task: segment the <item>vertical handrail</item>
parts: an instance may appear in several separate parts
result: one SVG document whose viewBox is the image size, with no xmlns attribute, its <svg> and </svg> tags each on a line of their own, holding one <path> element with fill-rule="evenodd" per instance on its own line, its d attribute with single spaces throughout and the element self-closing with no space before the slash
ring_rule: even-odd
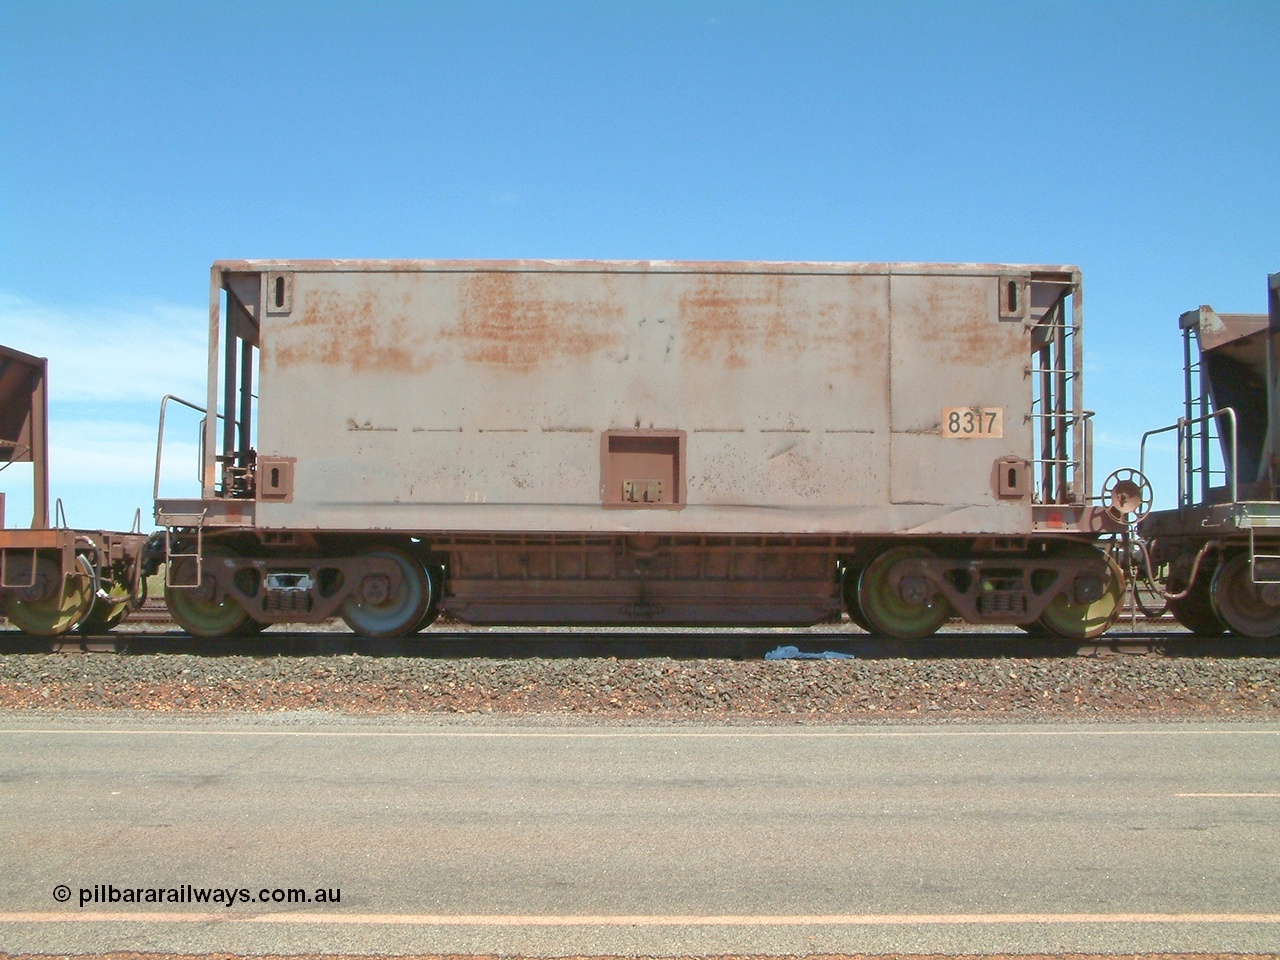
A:
<svg viewBox="0 0 1280 960">
<path fill-rule="evenodd" d="M 156 459 L 153 492 L 153 500 L 159 500 L 161 476 L 162 459 L 167 408 L 169 401 L 173 401 L 207 416 L 206 409 L 174 395 L 165 395 L 162 399 L 160 407 Z M 203 439 L 203 429 L 201 433 Z"/>
<path fill-rule="evenodd" d="M 1027 371 L 1032 380 L 1031 412 L 1026 417 L 1033 423 L 1031 464 L 1038 502 L 1064 504 L 1083 501 L 1091 495 L 1088 461 L 1091 455 L 1091 437 L 1087 424 L 1090 413 L 1084 410 L 1081 377 L 1082 352 L 1080 291 L 1077 285 L 1062 292 L 1056 302 L 1046 309 L 1038 325 L 1044 332 L 1043 339 L 1031 353 L 1032 361 Z M 1067 307 L 1068 297 L 1072 300 L 1070 313 Z"/>
<path fill-rule="evenodd" d="M 1078 274 L 1070 294 L 1072 303 L 1071 346 L 1072 353 L 1071 365 L 1072 415 L 1075 428 L 1071 436 L 1073 468 L 1070 490 L 1078 502 L 1088 502 L 1092 497 L 1092 449 L 1091 428 L 1085 426 L 1090 415 L 1084 408 L 1083 383 L 1084 356 L 1083 291 Z"/>
<path fill-rule="evenodd" d="M 1191 460 L 1187 451 L 1197 437 L 1208 435 L 1202 425 L 1212 420 L 1225 419 L 1229 430 L 1227 484 L 1231 503 L 1238 502 L 1238 481 L 1237 420 L 1234 408 L 1226 407 L 1193 419 L 1181 418 L 1175 424 L 1147 431 L 1142 436 L 1140 444 L 1140 472 L 1146 475 L 1145 460 L 1145 449 L 1148 438 L 1174 430 L 1178 431 L 1178 470 L 1179 480 L 1178 501 L 1179 509 L 1191 507 L 1194 496 L 1194 469 L 1187 470 Z M 1208 489 L 1202 485 L 1202 502 L 1208 502 Z M 1203 427 L 1200 434 L 1193 433 L 1191 428 L 1199 425 Z M 1207 483 L 1208 473 L 1206 464 L 1203 477 Z M 1184 477 L 1188 479 L 1184 485 Z"/>
<path fill-rule="evenodd" d="M 1189 326 L 1183 330 L 1184 376 L 1184 404 L 1183 415 L 1179 422 L 1190 422 L 1196 414 L 1193 408 L 1193 392 L 1192 379 L 1193 375 L 1192 354 L 1192 331 Z M 1178 503 L 1180 508 L 1187 502 L 1187 491 L 1192 490 L 1195 478 L 1191 460 L 1184 455 L 1185 438 L 1180 430 L 1178 437 L 1179 459 Z"/>
<path fill-rule="evenodd" d="M 1059 301 L 1059 322 L 1054 332 L 1055 378 L 1054 440 L 1055 476 L 1054 483 L 1056 502 L 1065 502 L 1068 493 L 1067 476 L 1068 410 L 1067 321 L 1064 301 Z"/>
<path fill-rule="evenodd" d="M 1212 481 L 1210 466 L 1211 449 L 1209 432 L 1207 425 L 1202 427 L 1199 436 L 1199 452 L 1200 494 L 1202 502 L 1208 502 Z M 1197 366 L 1200 393 L 1198 399 L 1199 417 L 1206 418 L 1210 415 L 1210 401 L 1208 377 L 1203 354 L 1201 354 Z M 1234 438 L 1231 446 L 1234 451 Z M 1234 424 L 1234 412 L 1232 416 Z"/>
</svg>

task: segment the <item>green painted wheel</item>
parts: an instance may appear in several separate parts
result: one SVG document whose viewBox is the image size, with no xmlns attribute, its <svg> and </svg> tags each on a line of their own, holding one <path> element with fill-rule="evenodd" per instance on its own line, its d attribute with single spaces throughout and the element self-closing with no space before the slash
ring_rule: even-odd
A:
<svg viewBox="0 0 1280 960">
<path fill-rule="evenodd" d="M 108 632 L 125 620 L 128 615 L 132 598 L 130 591 L 126 586 L 115 582 L 104 583 L 103 589 L 111 599 L 105 600 L 100 597 L 95 597 L 90 611 L 79 624 L 77 628 L 80 633 L 95 633 Z"/>
<path fill-rule="evenodd" d="M 858 598 L 858 584 L 862 570 L 852 567 L 846 567 L 843 572 L 842 579 L 842 595 L 847 613 L 852 623 L 869 633 L 875 631 L 862 610 Z"/>
<path fill-rule="evenodd" d="M 1071 595 L 1073 588 L 1071 583 L 1067 583 L 1041 615 L 1038 622 L 1049 634 L 1068 640 L 1083 640 L 1097 638 L 1114 624 L 1122 612 L 1127 585 L 1123 571 L 1115 560 L 1088 544 L 1066 544 L 1058 556 L 1067 557 L 1091 557 L 1097 559 L 1100 571 L 1105 569 L 1105 580 L 1101 596 L 1093 600 L 1077 600 Z"/>
<path fill-rule="evenodd" d="M 416 631 L 427 615 L 432 602 L 432 584 L 422 563 L 404 551 L 393 547 L 376 547 L 363 552 L 363 557 L 389 559 L 398 566 L 401 579 L 398 588 L 391 590 L 385 578 L 377 575 L 366 576 L 356 585 L 350 598 L 345 601 L 341 609 L 341 617 L 356 634 L 373 639 L 392 639 L 405 636 Z"/>
<path fill-rule="evenodd" d="M 233 553 L 221 547 L 207 547 L 203 559 L 204 570 L 201 584 L 188 588 L 166 586 L 165 599 L 171 616 L 187 633 L 204 638 L 217 638 L 238 633 L 250 619 L 247 611 L 229 595 L 218 596 L 216 581 L 207 568 L 211 562 L 234 557 Z M 180 582 L 192 579 L 194 559 L 182 558 L 173 565 L 174 579 Z"/>
<path fill-rule="evenodd" d="M 17 591 L 10 599 L 8 606 L 8 618 L 20 631 L 35 636 L 60 636 L 72 630 L 89 612 L 93 604 L 93 573 L 86 558 L 77 555 L 76 570 L 64 579 L 57 554 L 41 553 L 36 559 L 35 582 L 31 588 Z"/>
<path fill-rule="evenodd" d="M 1211 581 L 1210 596 L 1214 613 L 1235 634 L 1256 639 L 1268 639 L 1280 636 L 1280 605 L 1269 601 L 1279 598 L 1268 595 L 1275 592 L 1274 586 L 1269 590 L 1253 582 L 1248 553 L 1241 552 L 1233 555 L 1218 567 Z"/>
<path fill-rule="evenodd" d="M 879 555 L 862 571 L 858 579 L 856 600 L 872 631 L 897 639 L 920 639 L 934 634 L 951 615 L 950 605 L 925 582 L 912 585 L 919 588 L 921 600 L 903 596 L 891 575 L 893 568 L 903 561 L 931 558 L 932 554 L 924 548 L 912 546 L 898 546 Z"/>
</svg>

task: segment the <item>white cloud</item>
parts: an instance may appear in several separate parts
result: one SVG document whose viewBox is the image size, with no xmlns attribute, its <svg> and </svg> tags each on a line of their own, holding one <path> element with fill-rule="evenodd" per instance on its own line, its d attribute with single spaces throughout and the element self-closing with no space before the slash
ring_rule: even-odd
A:
<svg viewBox="0 0 1280 960">
<path fill-rule="evenodd" d="M 49 482 L 51 521 L 54 501 L 62 499 L 69 523 L 80 528 L 120 529 L 131 523 L 136 508 L 141 508 L 143 529 L 150 529 L 159 407 L 162 395 L 172 393 L 203 404 L 207 349 L 207 311 L 199 308 L 156 304 L 124 308 L 63 309 L 0 293 L 0 344 L 49 360 Z M 167 424 L 162 493 L 169 496 L 198 496 L 196 436 L 197 415 L 174 411 Z M 6 525 L 27 526 L 31 515 L 31 473 L 28 465 L 17 464 L 0 474 L 0 491 L 6 494 Z"/>
<path fill-rule="evenodd" d="M 143 530 L 152 528 L 152 498 L 156 457 L 156 423 L 124 420 L 65 420 L 52 423 L 49 467 L 50 521 L 55 522 L 54 503 L 63 500 L 67 520 L 74 528 L 121 529 L 131 524 L 136 509 L 141 509 Z M 198 497 L 198 454 L 194 423 L 168 423 L 160 493 L 168 497 Z M 0 473 L 0 491 L 6 494 L 6 525 L 11 527 L 28 525 L 32 507 L 32 472 L 29 464 L 16 464 Z"/>
<path fill-rule="evenodd" d="M 202 308 L 156 304 L 125 308 L 94 308 L 67 310 L 0 293 L 0 344 L 26 353 L 49 358 L 49 396 L 51 404 L 65 402 L 116 403 L 158 402 L 165 393 L 173 393 L 199 400 L 203 400 L 207 352 L 208 312 Z"/>
<path fill-rule="evenodd" d="M 157 428 L 155 423 L 114 420 L 60 420 L 57 424 L 57 437 L 51 438 L 50 453 L 51 484 L 99 479 L 118 483 L 145 484 L 149 495 L 154 476 Z M 166 443 L 165 460 L 167 464 L 185 456 L 190 466 L 186 473 L 195 477 L 195 445 L 186 441 L 192 432 L 187 430 L 182 438 L 173 436 L 171 423 L 166 429 L 171 433 Z"/>
</svg>

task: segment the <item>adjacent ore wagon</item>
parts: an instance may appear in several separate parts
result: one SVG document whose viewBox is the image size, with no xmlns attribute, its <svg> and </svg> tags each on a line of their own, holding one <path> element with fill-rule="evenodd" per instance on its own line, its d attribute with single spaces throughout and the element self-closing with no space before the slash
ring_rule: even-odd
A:
<svg viewBox="0 0 1280 960">
<path fill-rule="evenodd" d="M 0 492 L 0 607 L 12 624 L 29 635 L 58 636 L 77 628 L 93 632 L 109 629 L 123 620 L 144 589 L 141 572 L 147 537 L 136 528 L 130 533 L 69 529 L 60 508 L 55 511 L 57 524 L 51 528 L 48 471 L 48 360 L 0 346 L 0 470 L 16 463 L 31 463 L 33 516 L 28 528 L 12 528 L 5 526 L 5 496 Z"/>
<path fill-rule="evenodd" d="M 1176 424 L 1147 434 L 1176 433 L 1178 457 L 1178 500 L 1175 508 L 1153 512 L 1139 523 L 1138 531 L 1149 544 L 1153 571 L 1163 574 L 1171 611 L 1182 624 L 1197 634 L 1231 632 L 1256 639 L 1280 636 L 1280 320 L 1280 273 L 1268 277 L 1268 314 L 1220 314 L 1205 305 L 1178 318 L 1184 340 L 1184 411 Z"/>
<path fill-rule="evenodd" d="M 167 550 L 169 608 L 186 630 L 206 637 L 339 615 L 358 633 L 383 638 L 417 631 L 440 611 L 476 624 L 801 625 L 849 616 L 876 632 L 905 639 L 928 635 L 952 616 L 1085 638 L 1107 629 L 1121 606 L 1125 578 L 1094 541 L 1116 525 L 1091 497 L 1089 416 L 1082 406 L 1081 274 L 1070 266 L 789 263 L 477 261 L 225 261 L 212 270 L 209 371 L 199 499 L 156 501 Z"/>
</svg>

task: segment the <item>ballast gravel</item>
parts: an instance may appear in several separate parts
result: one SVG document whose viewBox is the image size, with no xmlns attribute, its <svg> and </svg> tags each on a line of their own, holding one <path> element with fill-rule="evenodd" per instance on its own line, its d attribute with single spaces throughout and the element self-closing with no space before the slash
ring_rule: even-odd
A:
<svg viewBox="0 0 1280 960">
<path fill-rule="evenodd" d="M 768 722 L 868 722 L 913 719 L 1107 719 L 1274 718 L 1280 715 L 1280 660 L 1268 658 L 1179 658 L 1151 654 L 1053 658 L 782 660 L 615 658 L 430 659 L 352 655 L 320 656 L 237 656 L 69 654 L 0 654 L 0 710 L 138 710 L 191 713 L 314 710 L 364 715 L 502 715 L 521 717 Z"/>
<path fill-rule="evenodd" d="M 949 960 L 1219 960 L 1273 960 L 1278 954 L 1238 954 L 1216 953 L 1183 954 L 1163 953 L 1133 954 L 1089 954 L 1072 953 L 1051 955 L 1038 954 L 968 955 L 952 956 Z M 145 953 L 69 954 L 25 954 L 11 955 L 0 952 L 0 960 L 239 960 L 238 956 L 224 953 L 195 955 Z M 812 954 L 771 956 L 767 960 L 940 960 L 936 955 L 902 954 L 874 955 L 861 954 L 853 955 Z M 559 960 L 761 960 L 760 955 L 737 955 L 695 956 L 686 954 L 660 957 L 568 956 Z M 422 954 L 398 957 L 397 960 L 533 960 L 522 955 L 493 955 Z M 263 955 L 253 960 L 347 960 L 340 955 Z"/>
<path fill-rule="evenodd" d="M 1216 953 L 1184 954 L 1162 953 L 1134 954 L 1089 954 L 1071 953 L 1051 955 L 1038 954 L 962 955 L 952 957 L 947 960 L 1274 960 L 1278 954 L 1238 954 Z M 77 954 L 25 954 L 11 955 L 0 952 L 0 960 L 240 960 L 237 955 L 223 953 L 209 954 L 108 953 L 95 955 Z M 861 954 L 853 955 L 812 954 L 771 956 L 766 960 L 939 960 L 938 955 L 900 954 L 874 955 Z M 559 960 L 764 960 L 760 955 L 736 955 L 696 956 L 686 954 L 663 957 L 569 956 Z M 494 955 L 422 954 L 398 957 L 397 960 L 534 960 L 523 955 Z M 253 960 L 347 960 L 343 955 L 268 955 L 258 956 Z"/>
</svg>

